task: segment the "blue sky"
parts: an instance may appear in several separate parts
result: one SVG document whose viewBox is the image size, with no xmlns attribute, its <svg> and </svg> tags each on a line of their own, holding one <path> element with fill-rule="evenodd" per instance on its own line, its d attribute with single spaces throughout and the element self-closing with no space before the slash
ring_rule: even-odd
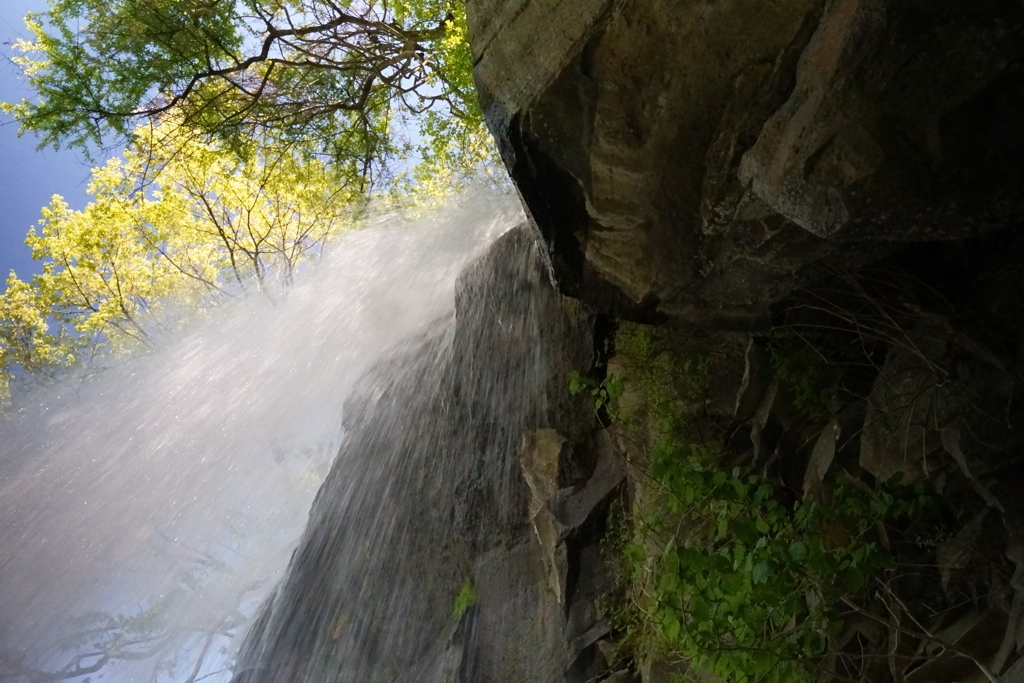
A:
<svg viewBox="0 0 1024 683">
<path fill-rule="evenodd" d="M 14 269 L 23 280 L 39 270 L 37 263 L 32 261 L 24 241 L 25 233 L 39 220 L 41 208 L 48 204 L 53 193 L 62 195 L 72 208 L 82 208 L 88 199 L 85 193 L 90 167 L 76 152 L 47 150 L 36 151 L 37 140 L 30 132 L 21 138 L 17 138 L 17 127 L 8 116 L 0 114 L 0 290 L 9 270 Z M 23 83 L 17 70 L 9 61 L 12 52 L 10 44 L 20 37 L 27 37 L 23 20 L 25 13 L 46 10 L 46 0 L 0 0 L 0 97 L 0 101 L 19 101 L 33 94 Z"/>
</svg>

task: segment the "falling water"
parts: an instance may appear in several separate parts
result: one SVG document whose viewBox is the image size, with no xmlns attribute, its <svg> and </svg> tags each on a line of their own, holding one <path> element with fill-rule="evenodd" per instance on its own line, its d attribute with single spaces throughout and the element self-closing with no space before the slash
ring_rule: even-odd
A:
<svg viewBox="0 0 1024 683">
<path fill-rule="evenodd" d="M 561 298 L 553 288 L 533 234 L 524 225 L 506 233 L 456 281 L 454 324 L 435 328 L 377 364 L 365 374 L 345 406 L 345 440 L 310 513 L 308 525 L 284 579 L 263 608 L 242 649 L 234 683 L 418 683 L 576 680 L 562 676 L 575 654 L 568 639 L 594 616 L 569 612 L 546 576 L 543 544 L 538 544 L 528 512 L 531 495 L 520 469 L 521 448 L 542 428 L 579 439 L 593 413 L 568 397 L 565 380 L 569 368 L 586 368 L 592 361 L 591 321 L 578 304 Z M 460 602 L 457 595 L 470 589 L 476 599 Z"/>
<path fill-rule="evenodd" d="M 431 551 L 460 557 L 438 563 L 446 591 L 461 579 L 476 540 L 463 539 L 464 548 L 424 548 L 416 528 L 488 520 L 428 520 L 437 498 L 453 493 L 436 474 L 446 469 L 461 486 L 480 462 L 456 465 L 458 448 L 475 459 L 497 439 L 507 449 L 521 434 L 497 417 L 514 414 L 519 395 L 449 395 L 440 385 L 452 381 L 451 358 L 465 355 L 462 374 L 488 371 L 473 360 L 486 350 L 465 346 L 453 327 L 457 276 L 521 217 L 511 200 L 488 197 L 467 201 L 441 219 L 388 219 L 350 235 L 277 305 L 255 300 L 223 311 L 216 320 L 156 353 L 127 363 L 82 386 L 65 386 L 24 398 L 14 419 L 0 424 L 0 680 L 37 680 L 31 672 L 99 668 L 103 650 L 122 653 L 99 671 L 112 680 L 227 680 L 231 672 L 208 675 L 226 666 L 259 608 L 263 615 L 247 649 L 265 654 L 283 648 L 286 630 L 317 632 L 318 644 L 296 645 L 306 665 L 316 657 L 334 667 L 382 669 L 380 647 L 393 648 L 396 666 L 423 654 L 425 645 L 394 622 L 432 623 L 427 614 L 451 615 L 450 594 L 440 602 L 428 589 L 423 605 L 409 598 L 410 574 L 383 565 L 405 559 L 423 583 Z M 333 556 L 315 559 L 326 594 L 289 601 L 348 599 L 349 611 L 307 616 L 305 625 L 282 626 L 273 620 L 310 561 L 309 539 L 317 534 L 333 535 Z M 446 409 L 484 413 L 494 429 L 442 446 L 430 429 Z M 338 456 L 287 581 L 281 581 L 316 492 Z M 519 329 L 528 319 L 510 313 L 495 329 L 524 341 L 536 331 Z M 319 527 L 326 509 L 337 513 L 342 530 Z M 499 353 L 536 354 L 530 341 Z M 408 456 L 418 443 L 438 461 Z M 369 423 L 386 431 L 368 435 Z M 498 478 L 511 476 L 508 464 Z"/>
</svg>

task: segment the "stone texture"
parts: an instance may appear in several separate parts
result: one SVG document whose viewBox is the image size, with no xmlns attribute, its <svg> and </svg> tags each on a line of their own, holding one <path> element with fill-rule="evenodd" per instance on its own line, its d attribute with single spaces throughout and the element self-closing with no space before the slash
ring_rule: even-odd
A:
<svg viewBox="0 0 1024 683">
<path fill-rule="evenodd" d="M 398 350 L 366 373 L 344 410 L 345 441 L 311 511 L 309 523 L 285 577 L 244 642 L 234 676 L 236 683 L 322 681 L 339 683 L 398 678 L 419 683 L 466 680 L 482 683 L 505 680 L 558 681 L 571 661 L 564 607 L 546 586 L 542 552 L 531 525 L 531 490 L 521 471 L 519 456 L 524 435 L 547 434 L 546 460 L 533 470 L 556 475 L 561 433 L 577 442 L 597 426 L 590 410 L 573 406 L 566 388 L 566 371 L 590 364 L 592 321 L 576 302 L 567 302 L 551 287 L 532 229 L 523 225 L 499 238 L 487 253 L 463 272 L 456 287 L 454 321 Z M 467 579 L 472 578 L 479 601 L 453 625 L 453 602 Z M 556 492 L 556 482 L 533 481 Z"/>
<path fill-rule="evenodd" d="M 525 225 L 508 232 L 460 276 L 455 293 L 455 320 L 390 355 L 365 375 L 345 411 L 346 440 L 311 510 L 309 523 L 286 575 L 244 641 L 234 673 L 234 683 L 360 683 L 371 680 L 424 683 L 531 681 L 535 683 L 585 683 L 606 670 L 596 643 L 610 631 L 596 603 L 612 583 L 598 551 L 610 497 L 626 476 L 588 402 L 574 399 L 567 390 L 567 371 L 592 366 L 594 316 L 552 288 L 534 231 Z M 470 578 L 476 603 L 456 615 L 452 603 Z"/>
<path fill-rule="evenodd" d="M 520 464 L 524 478 L 531 491 L 529 514 L 543 558 L 545 582 L 559 604 L 564 604 L 568 563 L 565 547 L 562 543 L 565 527 L 556 517 L 549 504 L 558 494 L 559 455 L 566 440 L 555 429 L 545 428 L 524 436 L 520 457 Z"/>
<path fill-rule="evenodd" d="M 766 322 L 770 305 L 813 278 L 817 266 L 857 266 L 879 259 L 913 241 L 961 238 L 1016 224 L 1024 214 L 1024 132 L 1017 122 L 1024 119 L 1024 8 L 1016 1 L 785 0 L 770 4 L 746 0 L 468 0 L 467 9 L 477 82 L 485 115 L 531 217 L 544 236 L 560 289 L 605 311 L 642 321 L 671 321 L 713 328 L 749 328 Z"/>
</svg>

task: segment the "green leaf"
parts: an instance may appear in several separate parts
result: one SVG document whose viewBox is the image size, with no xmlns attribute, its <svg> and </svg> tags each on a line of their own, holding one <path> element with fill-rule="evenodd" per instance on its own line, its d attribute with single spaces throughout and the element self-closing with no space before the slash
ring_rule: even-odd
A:
<svg viewBox="0 0 1024 683">
<path fill-rule="evenodd" d="M 635 543 L 628 543 L 624 551 L 628 559 L 635 563 L 640 563 L 644 560 L 646 553 L 643 547 Z"/>
<path fill-rule="evenodd" d="M 224 288 L 257 291 L 273 299 L 302 264 L 317 259 L 325 243 L 352 225 L 351 212 L 359 194 L 345 189 L 343 179 L 298 145 L 287 152 L 254 143 L 244 161 L 223 146 L 187 135 L 174 122 L 162 122 L 136 132 L 132 145 L 120 157 L 92 170 L 89 191 L 93 199 L 80 211 L 73 210 L 57 195 L 42 212 L 43 219 L 26 239 L 34 258 L 43 262 L 41 272 L 32 281 L 44 309 L 41 320 L 52 319 L 54 332 L 21 336 L 32 343 L 33 359 L 53 367 L 58 357 L 65 366 L 80 348 L 91 347 L 87 355 L 93 358 L 108 352 L 120 356 L 151 345 L 152 336 L 178 333 L 190 319 L 229 298 Z M 0 317 L 10 321 L 11 284 Z M 29 322 L 23 309 L 13 322 Z M 6 339 L 0 339 L 0 348 L 12 349 Z M 137 192 L 137 188 L 149 184 L 153 191 Z M 24 371 L 36 371 L 21 361 Z"/>
<path fill-rule="evenodd" d="M 608 395 L 612 400 L 618 398 L 624 393 L 624 383 L 618 378 L 613 375 L 609 375 L 605 382 Z"/>
<path fill-rule="evenodd" d="M 733 565 L 737 570 L 742 564 L 747 555 L 746 548 L 743 543 L 736 543 L 734 546 L 734 556 Z"/>
<path fill-rule="evenodd" d="M 754 584 L 760 584 L 765 582 L 769 575 L 769 565 L 766 561 L 762 561 L 755 564 L 752 569 L 752 579 Z"/>
<path fill-rule="evenodd" d="M 412 176 L 411 183 L 431 193 L 437 185 L 450 188 L 464 183 L 482 167 L 495 167 L 496 155 L 475 96 L 464 3 L 453 0 L 416 0 L 404 3 L 369 3 L 364 11 L 375 20 L 359 19 L 346 10 L 353 2 L 163 0 L 49 0 L 50 11 L 29 16 L 30 39 L 17 42 L 15 59 L 37 96 L 4 106 L 26 129 L 38 132 L 42 146 L 76 146 L 88 152 L 120 138 L 133 138 L 135 126 L 156 120 L 177 122 L 181 127 L 245 157 L 255 131 L 279 141 L 281 149 L 299 141 L 314 142 L 314 153 L 331 157 L 334 167 L 352 172 L 354 187 L 369 187 L 388 176 L 389 160 L 413 151 L 403 137 L 411 135 L 422 140 L 414 149 L 424 161 L 400 176 Z M 295 54 L 286 36 L 295 31 L 317 49 Z M 413 114 L 412 126 L 394 124 L 402 111 Z M 406 61 L 411 44 L 420 52 L 419 63 Z M 273 67 L 259 51 L 266 42 Z M 412 80 L 418 84 L 398 97 Z"/>
<path fill-rule="evenodd" d="M 791 544 L 788 550 L 789 557 L 796 562 L 802 562 L 806 560 L 808 556 L 808 548 L 806 544 L 797 540 Z"/>
<path fill-rule="evenodd" d="M 680 558 L 679 553 L 669 548 L 664 557 L 663 562 L 664 571 L 669 574 L 678 575 L 680 566 Z"/>
<path fill-rule="evenodd" d="M 871 569 L 878 571 L 890 568 L 894 563 L 894 559 L 890 553 L 882 549 L 873 548 L 866 558 L 865 564 Z"/>
<path fill-rule="evenodd" d="M 663 631 L 665 638 L 671 642 L 675 641 L 679 638 L 681 626 L 677 615 L 674 610 L 664 609 L 662 612 L 662 619 Z"/>
<path fill-rule="evenodd" d="M 686 548 L 678 550 L 678 555 L 681 566 L 686 568 L 695 573 L 700 571 L 706 566 L 706 558 L 699 550 L 691 548 Z"/>
<path fill-rule="evenodd" d="M 773 487 L 767 484 L 761 484 L 757 489 L 755 496 L 755 500 L 759 502 L 769 500 L 773 494 Z"/>
<path fill-rule="evenodd" d="M 845 578 L 848 590 L 853 593 L 859 592 L 865 586 L 865 576 L 864 572 L 856 568 L 851 568 L 846 571 Z"/>
<path fill-rule="evenodd" d="M 743 577 L 737 573 L 728 573 L 721 576 L 720 584 L 724 594 L 737 594 L 741 592 L 743 588 Z"/>
<path fill-rule="evenodd" d="M 467 610 L 476 604 L 477 600 L 477 593 L 472 578 L 467 578 L 464 582 L 455 600 L 453 612 L 456 619 L 460 619 Z"/>
<path fill-rule="evenodd" d="M 758 537 L 760 532 L 757 522 L 750 520 L 745 520 L 736 525 L 734 532 L 735 536 L 745 543 L 754 543 Z"/>
</svg>

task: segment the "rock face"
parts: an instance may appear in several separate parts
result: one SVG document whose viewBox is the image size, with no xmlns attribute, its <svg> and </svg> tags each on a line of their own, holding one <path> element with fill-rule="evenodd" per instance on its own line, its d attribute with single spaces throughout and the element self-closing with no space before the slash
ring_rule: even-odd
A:
<svg viewBox="0 0 1024 683">
<path fill-rule="evenodd" d="M 817 267 L 854 267 L 882 258 L 911 242 L 966 238 L 1016 224 L 1024 215 L 1024 41 L 1024 7 L 1016 0 L 986 0 L 972 4 L 950 0 L 783 0 L 772 4 L 751 0 L 467 0 L 477 83 L 486 117 L 530 215 L 543 234 L 561 290 L 606 311 L 640 321 L 666 320 L 715 328 L 746 328 L 765 320 L 769 306 L 812 279 Z"/>
<path fill-rule="evenodd" d="M 682 357 L 691 341 L 710 358 L 708 392 L 692 408 L 707 424 L 729 424 L 731 458 L 804 499 L 825 499 L 840 468 L 872 483 L 899 474 L 908 481 L 931 480 L 972 514 L 936 552 L 946 596 L 975 591 L 973 572 L 999 545 L 1005 574 L 980 585 L 1007 604 L 977 604 L 934 628 L 962 628 L 954 640 L 1015 681 L 1024 676 L 1024 657 L 1009 657 L 1024 632 L 1024 559 L 1017 431 L 1024 331 L 1024 240 L 1014 230 L 1024 216 L 1024 6 L 1017 0 L 466 0 L 475 74 L 485 115 L 545 248 L 561 294 L 555 293 L 530 229 L 512 231 L 462 279 L 456 298 L 456 327 L 385 363 L 347 412 L 345 445 L 319 496 L 288 574 L 244 644 L 235 683 L 300 681 L 495 682 L 667 681 L 682 672 L 679 662 L 625 661 L 612 645 L 596 601 L 611 590 L 610 570 L 599 553 L 609 502 L 626 477 L 614 431 L 601 429 L 589 402 L 568 398 L 566 371 L 589 368 L 594 387 L 602 381 L 616 318 L 659 323 L 668 350 Z M 818 375 L 804 367 L 785 373 L 779 368 L 779 338 L 757 334 L 773 318 L 778 330 L 831 330 L 847 341 L 828 348 L 863 352 L 834 385 L 829 405 L 801 406 L 795 372 L 816 400 Z M 883 259 L 914 282 L 882 277 L 887 294 L 873 299 L 850 271 Z M 968 680 L 934 672 L 956 658 L 937 655 L 925 666 L 893 674 L 893 680 Z M 452 602 L 467 579 L 477 599 L 453 614 Z M 845 284 L 831 300 L 819 286 L 830 277 Z M 693 327 L 716 333 L 685 342 Z"/>
<path fill-rule="evenodd" d="M 580 560 L 595 555 L 608 498 L 625 474 L 596 435 L 601 429 L 590 407 L 570 399 L 565 378 L 568 370 L 592 365 L 594 319 L 577 302 L 561 297 L 551 285 L 533 229 L 523 226 L 508 233 L 462 275 L 455 291 L 455 321 L 380 363 L 362 379 L 362 388 L 346 406 L 344 444 L 310 514 L 310 521 L 285 577 L 244 642 L 235 671 L 235 683 L 396 681 L 402 683 L 537 681 L 587 681 L 598 639 L 608 632 L 593 603 L 606 589 L 600 563 Z M 460 585 L 474 595 L 460 606 Z"/>
</svg>

